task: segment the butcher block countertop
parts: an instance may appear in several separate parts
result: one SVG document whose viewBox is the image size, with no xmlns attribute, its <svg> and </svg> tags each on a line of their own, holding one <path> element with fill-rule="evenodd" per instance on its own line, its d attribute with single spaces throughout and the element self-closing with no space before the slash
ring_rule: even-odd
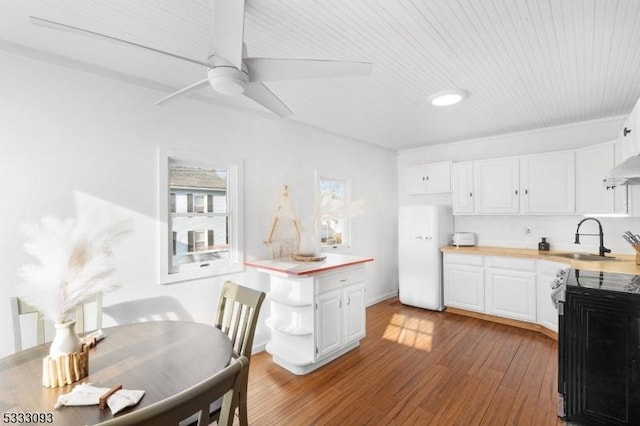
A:
<svg viewBox="0 0 640 426">
<path fill-rule="evenodd" d="M 558 256 L 558 254 L 567 253 L 573 253 L 572 251 L 562 250 L 553 250 L 541 252 L 536 249 L 529 249 L 481 246 L 467 247 L 462 247 L 448 246 L 441 249 L 443 253 L 452 253 L 491 256 L 517 257 L 522 258 L 529 258 L 559 262 L 567 264 L 575 269 L 640 275 L 640 265 L 636 264 L 636 255 L 610 253 L 606 257 L 615 257 L 617 260 L 595 261 L 590 261 L 570 259 Z"/>
</svg>

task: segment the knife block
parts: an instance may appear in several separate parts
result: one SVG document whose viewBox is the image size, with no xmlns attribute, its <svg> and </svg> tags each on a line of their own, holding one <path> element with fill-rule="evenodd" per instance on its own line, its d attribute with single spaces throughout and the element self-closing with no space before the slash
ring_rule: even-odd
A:
<svg viewBox="0 0 640 426">
<path fill-rule="evenodd" d="M 635 250 L 636 254 L 635 260 L 637 265 L 640 265 L 640 244 L 638 244 L 633 246 Z"/>
</svg>

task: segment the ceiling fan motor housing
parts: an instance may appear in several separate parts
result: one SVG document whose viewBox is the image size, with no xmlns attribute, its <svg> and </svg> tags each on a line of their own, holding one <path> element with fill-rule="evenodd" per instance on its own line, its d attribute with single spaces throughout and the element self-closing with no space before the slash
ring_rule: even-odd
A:
<svg viewBox="0 0 640 426">
<path fill-rule="evenodd" d="M 220 58 L 215 58 L 212 62 L 212 66 L 208 71 L 208 80 L 213 89 L 222 94 L 234 95 L 243 94 L 246 85 L 249 81 L 249 74 L 243 62 L 242 67 L 242 71 L 232 65 L 227 63 L 218 63 L 221 62 L 227 62 Z"/>
</svg>

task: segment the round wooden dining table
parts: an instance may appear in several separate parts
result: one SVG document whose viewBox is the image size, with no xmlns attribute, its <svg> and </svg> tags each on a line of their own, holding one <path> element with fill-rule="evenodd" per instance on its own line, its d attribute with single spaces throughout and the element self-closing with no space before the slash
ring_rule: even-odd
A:
<svg viewBox="0 0 640 426">
<path fill-rule="evenodd" d="M 162 400 L 188 388 L 214 375 L 228 365 L 232 354 L 232 346 L 228 337 L 215 327 L 199 323 L 176 321 L 159 321 L 123 325 L 102 329 L 107 336 L 89 351 L 89 376 L 75 383 L 54 389 L 42 387 L 42 359 L 48 355 L 50 343 L 42 344 L 0 359 L 0 412 L 2 424 L 50 424 L 70 426 L 79 425 L 94 425 L 114 417 L 108 407 L 101 410 L 96 406 L 63 406 L 54 410 L 59 395 L 70 392 L 78 383 L 90 383 L 97 387 L 106 388 L 122 385 L 124 389 L 145 390 L 145 395 L 136 406 L 125 409 L 115 416 L 120 416 Z"/>
</svg>

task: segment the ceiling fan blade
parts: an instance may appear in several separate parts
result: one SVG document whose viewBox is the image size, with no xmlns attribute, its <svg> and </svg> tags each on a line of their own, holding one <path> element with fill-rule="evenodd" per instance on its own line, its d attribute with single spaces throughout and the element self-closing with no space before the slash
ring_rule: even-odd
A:
<svg viewBox="0 0 640 426">
<path fill-rule="evenodd" d="M 245 63 L 249 69 L 250 81 L 273 81 L 303 79 L 336 77 L 353 76 L 365 76 L 370 75 L 373 64 L 364 62 L 348 62 L 342 61 L 320 60 L 281 59 L 272 58 L 245 58 Z"/>
<path fill-rule="evenodd" d="M 292 111 L 274 94 L 264 85 L 261 83 L 248 83 L 245 87 L 244 95 L 281 117 L 285 117 L 291 115 Z"/>
<path fill-rule="evenodd" d="M 182 97 L 187 95 L 192 92 L 197 90 L 209 84 L 209 79 L 204 79 L 182 89 L 178 91 L 174 92 L 162 99 L 157 102 L 156 101 L 156 105 L 160 105 L 170 100 Z"/>
<path fill-rule="evenodd" d="M 224 58 L 234 66 L 240 70 L 242 69 L 243 37 L 244 33 L 244 14 L 245 0 L 212 0 L 213 26 L 213 49 L 214 55 Z"/>
<path fill-rule="evenodd" d="M 126 44 L 164 55 L 166 55 L 202 66 L 209 67 L 208 63 L 201 61 L 178 55 L 126 40 L 121 39 L 89 30 L 37 17 L 33 16 L 30 16 L 31 21 L 35 25 L 41 26 L 56 30 L 60 30 L 108 40 Z"/>
</svg>

